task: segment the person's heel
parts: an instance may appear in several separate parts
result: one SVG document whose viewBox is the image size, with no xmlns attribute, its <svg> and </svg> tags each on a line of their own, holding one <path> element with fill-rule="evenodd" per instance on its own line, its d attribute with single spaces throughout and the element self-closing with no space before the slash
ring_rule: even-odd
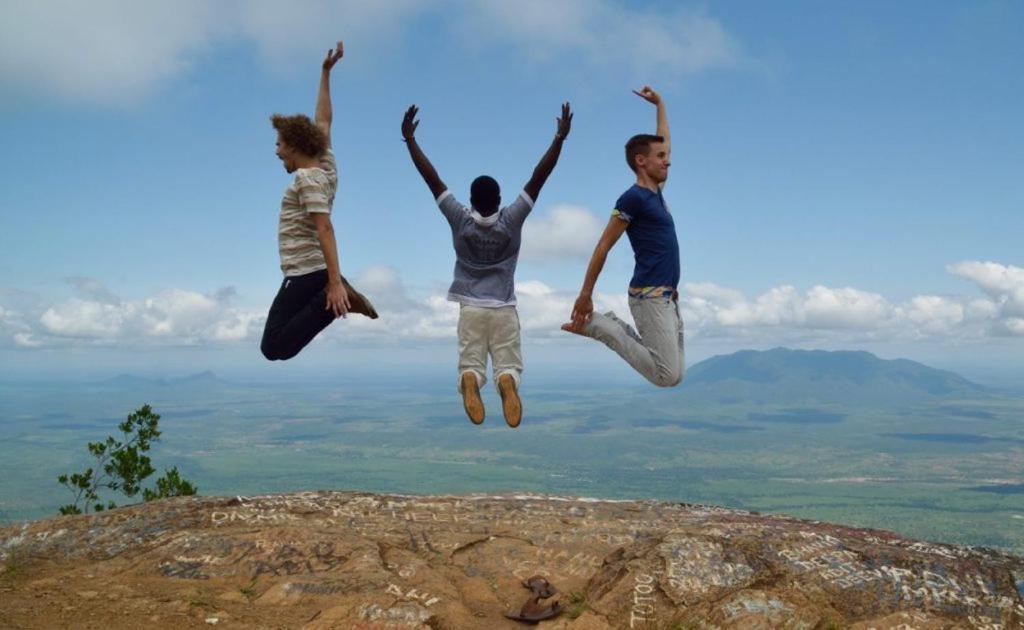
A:
<svg viewBox="0 0 1024 630">
<path fill-rule="evenodd" d="M 479 425 L 484 421 L 485 413 L 484 405 L 480 396 L 479 386 L 475 375 L 471 372 L 464 372 L 461 378 L 461 384 L 464 408 L 469 419 L 475 424 Z"/>
<path fill-rule="evenodd" d="M 520 398 L 518 394 L 515 380 L 511 374 L 502 374 L 498 379 L 498 388 L 502 399 L 504 416 L 508 425 L 513 428 L 518 427 L 521 421 L 522 415 L 522 407 Z"/>
</svg>

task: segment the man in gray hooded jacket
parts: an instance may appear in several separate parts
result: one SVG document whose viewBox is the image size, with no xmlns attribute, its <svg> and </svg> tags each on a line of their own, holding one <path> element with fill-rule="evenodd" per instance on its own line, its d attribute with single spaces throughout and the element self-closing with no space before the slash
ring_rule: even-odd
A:
<svg viewBox="0 0 1024 630">
<path fill-rule="evenodd" d="M 491 357 L 495 381 L 503 402 L 503 411 L 508 426 L 517 427 L 521 421 L 522 409 L 518 391 L 523 364 L 514 283 L 514 275 L 521 243 L 522 226 L 543 186 L 557 162 L 564 141 L 570 130 L 572 117 L 569 104 L 565 103 L 557 123 L 556 135 L 523 190 L 509 206 L 502 208 L 498 183 L 490 176 L 479 176 L 470 187 L 470 208 L 457 201 L 420 148 L 414 136 L 419 121 L 415 119 L 418 109 L 414 104 L 406 111 L 402 125 L 402 133 L 414 164 L 427 184 L 451 228 L 456 256 L 453 280 L 447 298 L 460 304 L 458 331 L 459 345 L 459 386 L 467 415 L 476 424 L 483 423 L 485 412 L 478 388 L 486 381 L 487 355 Z"/>
</svg>

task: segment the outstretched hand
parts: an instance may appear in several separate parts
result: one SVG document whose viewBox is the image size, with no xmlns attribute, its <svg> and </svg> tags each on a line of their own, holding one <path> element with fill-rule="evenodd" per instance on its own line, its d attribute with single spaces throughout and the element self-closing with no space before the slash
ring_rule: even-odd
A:
<svg viewBox="0 0 1024 630">
<path fill-rule="evenodd" d="M 634 90 L 632 92 L 650 103 L 657 105 L 661 103 L 661 97 L 656 91 L 649 86 L 644 86 L 640 91 Z"/>
<path fill-rule="evenodd" d="M 419 122 L 415 118 L 418 112 L 418 107 L 415 105 L 411 105 L 404 115 L 401 129 L 403 138 L 406 141 L 414 139 L 414 134 Z"/>
<path fill-rule="evenodd" d="M 564 139 L 569 135 L 573 115 L 570 108 L 570 104 L 567 102 L 562 104 L 561 108 L 562 112 L 561 117 L 556 119 L 557 125 L 557 129 L 556 133 L 560 138 Z"/>
<path fill-rule="evenodd" d="M 328 49 L 325 59 L 322 65 L 323 70 L 329 72 L 333 67 L 343 56 L 344 52 L 343 43 L 342 41 L 338 41 L 334 49 Z"/>
</svg>

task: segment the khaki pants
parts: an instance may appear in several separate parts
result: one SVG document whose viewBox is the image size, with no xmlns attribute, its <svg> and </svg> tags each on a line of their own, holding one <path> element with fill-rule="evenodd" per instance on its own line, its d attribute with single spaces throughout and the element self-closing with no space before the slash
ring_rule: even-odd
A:
<svg viewBox="0 0 1024 630">
<path fill-rule="evenodd" d="M 641 299 L 630 297 L 629 304 L 637 329 L 633 328 L 609 311 L 605 314 L 593 313 L 591 320 L 584 329 L 584 334 L 602 342 L 617 353 L 638 372 L 653 384 L 662 387 L 670 387 L 681 383 L 685 373 L 684 329 L 676 300 L 668 297 Z"/>
<path fill-rule="evenodd" d="M 461 393 L 462 374 L 469 372 L 474 374 L 480 387 L 486 382 L 487 357 L 490 353 L 495 384 L 502 374 L 511 374 L 518 387 L 523 366 L 520 337 L 520 326 L 516 306 L 507 306 L 496 308 L 488 308 L 465 305 L 461 305 L 458 326 L 459 360 L 459 389 Z"/>
</svg>

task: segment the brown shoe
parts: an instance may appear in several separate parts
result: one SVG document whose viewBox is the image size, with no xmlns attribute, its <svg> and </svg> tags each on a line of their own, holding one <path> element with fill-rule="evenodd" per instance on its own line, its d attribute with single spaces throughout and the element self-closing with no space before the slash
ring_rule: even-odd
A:
<svg viewBox="0 0 1024 630">
<path fill-rule="evenodd" d="M 470 420 L 475 424 L 480 424 L 484 421 L 485 415 L 485 409 L 480 394 L 479 387 L 476 376 L 471 372 L 464 372 L 461 378 L 461 382 L 464 408 Z"/>
<path fill-rule="evenodd" d="M 378 319 L 378 314 L 367 297 L 359 292 L 342 276 L 341 279 L 349 298 L 350 306 L 349 312 L 361 314 L 371 319 Z"/>
<path fill-rule="evenodd" d="M 521 401 L 517 392 L 516 384 L 514 378 L 509 374 L 502 374 L 498 380 L 498 387 L 503 403 L 503 410 L 506 421 L 510 427 L 515 428 L 520 424 L 522 415 L 522 408 Z"/>
</svg>

